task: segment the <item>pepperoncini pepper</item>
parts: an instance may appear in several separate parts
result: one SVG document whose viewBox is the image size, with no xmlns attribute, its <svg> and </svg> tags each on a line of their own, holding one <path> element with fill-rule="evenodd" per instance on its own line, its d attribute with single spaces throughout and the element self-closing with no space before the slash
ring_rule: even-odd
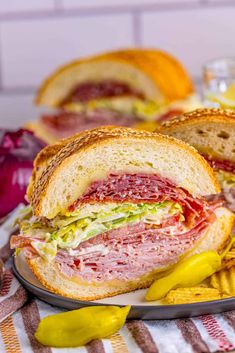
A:
<svg viewBox="0 0 235 353">
<path fill-rule="evenodd" d="M 76 347 L 84 345 L 91 341 L 91 340 L 104 338 L 109 336 L 118 331 L 124 324 L 131 307 L 127 306 L 122 308 L 115 306 L 91 306 L 46 317 L 41 320 L 35 334 L 36 339 L 43 345 L 55 347 Z"/>
<path fill-rule="evenodd" d="M 210 276 L 220 268 L 222 256 L 220 256 L 217 252 L 213 251 L 207 251 L 200 254 L 196 254 L 189 258 L 183 261 L 176 265 L 172 272 L 168 275 L 155 281 L 148 290 L 145 297 L 149 301 L 163 299 L 169 291 L 175 288 L 184 287 L 189 287 L 197 285 L 205 279 Z"/>
</svg>

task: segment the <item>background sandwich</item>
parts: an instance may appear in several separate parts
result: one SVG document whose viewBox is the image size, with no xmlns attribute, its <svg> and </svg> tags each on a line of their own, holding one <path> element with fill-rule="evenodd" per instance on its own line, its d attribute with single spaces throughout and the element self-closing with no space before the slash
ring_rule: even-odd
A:
<svg viewBox="0 0 235 353">
<path fill-rule="evenodd" d="M 210 249 L 221 251 L 228 240 L 234 218 L 232 213 L 224 207 L 220 201 L 207 201 L 206 196 L 217 193 L 220 189 L 212 170 L 195 149 L 175 139 L 162 135 L 125 128 L 105 127 L 84 132 L 53 146 L 49 146 L 39 154 L 35 162 L 35 169 L 28 192 L 33 213 L 20 222 L 20 235 L 11 237 L 12 248 L 22 249 L 30 267 L 40 281 L 49 289 L 62 295 L 79 299 L 91 300 L 148 287 L 159 274 L 170 268 L 184 257 Z"/>
<path fill-rule="evenodd" d="M 162 133 L 178 138 L 188 143 L 196 148 L 205 158 L 215 171 L 218 180 L 221 186 L 228 205 L 232 211 L 235 211 L 235 113 L 229 110 L 215 109 L 197 109 L 199 110 L 184 114 L 168 122 L 163 123 L 161 129 L 158 130 Z"/>
<path fill-rule="evenodd" d="M 69 63 L 58 69 L 47 79 L 42 83 L 35 100 L 37 105 L 57 109 L 54 113 L 45 113 L 37 123 L 31 122 L 28 126 L 49 142 L 70 136 L 79 131 L 103 125 L 111 125 L 132 126 L 144 121 L 149 123 L 141 124 L 140 128 L 156 128 L 156 118 L 166 119 L 198 105 L 198 101 L 192 98 L 193 88 L 191 80 L 182 65 L 172 56 L 159 50 L 153 50 L 127 49 L 89 57 Z"/>
</svg>

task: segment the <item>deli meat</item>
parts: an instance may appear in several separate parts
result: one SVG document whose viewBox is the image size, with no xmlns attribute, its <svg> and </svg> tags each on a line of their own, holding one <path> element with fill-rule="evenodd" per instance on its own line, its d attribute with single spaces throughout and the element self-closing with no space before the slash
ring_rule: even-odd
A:
<svg viewBox="0 0 235 353">
<path fill-rule="evenodd" d="M 129 85 L 123 82 L 112 80 L 104 80 L 101 82 L 92 82 L 92 81 L 79 84 L 74 88 L 66 99 L 62 104 L 69 102 L 79 102 L 83 103 L 87 102 L 91 100 L 95 100 L 104 98 L 108 98 L 124 96 L 129 96 L 136 97 L 140 99 L 144 99 L 145 98 L 142 92 L 130 87 Z"/>
<path fill-rule="evenodd" d="M 203 156 L 211 166 L 211 167 L 217 171 L 221 170 L 227 172 L 231 173 L 235 175 L 235 165 L 232 161 L 226 160 L 222 160 L 214 159 L 207 157 Z M 226 187 L 222 188 L 222 193 L 224 198 L 226 202 L 226 206 L 233 212 L 235 212 L 235 188 L 233 187 Z"/>
<path fill-rule="evenodd" d="M 162 114 L 156 118 L 156 121 L 161 123 L 172 119 L 184 113 L 185 112 L 181 109 L 176 108 L 174 109 L 170 109 L 166 112 L 163 114 Z"/>
<path fill-rule="evenodd" d="M 101 201 L 124 201 L 128 200 L 132 201 L 155 202 L 169 200 L 181 201 L 190 198 L 192 202 L 199 205 L 201 201 L 192 198 L 187 191 L 182 188 L 177 186 L 167 178 L 163 178 L 155 174 L 116 174 L 112 173 L 104 180 L 93 182 L 86 193 L 79 200 L 79 202 L 94 201 L 98 202 Z"/>
<path fill-rule="evenodd" d="M 89 281 L 99 281 L 116 279 L 125 280 L 129 280 L 134 279 L 149 272 L 154 269 L 163 267 L 168 264 L 171 265 L 179 261 L 180 256 L 191 249 L 200 238 L 203 232 L 208 225 L 208 220 L 203 219 L 190 231 L 178 235 L 170 236 L 168 226 L 164 229 L 154 228 L 147 229 L 145 224 L 141 223 L 110 231 L 104 234 L 95 237 L 81 244 L 77 250 L 77 255 L 73 256 L 69 256 L 67 252 L 63 251 L 58 252 L 56 260 L 62 272 L 68 276 L 79 276 L 83 279 Z M 101 250 L 96 245 L 101 244 L 106 251 L 100 246 Z"/>
<path fill-rule="evenodd" d="M 214 159 L 210 157 L 206 156 L 203 155 L 203 156 L 213 169 L 217 170 L 221 170 L 229 172 L 235 174 L 235 163 L 233 162 L 228 160 L 224 160 Z"/>
<path fill-rule="evenodd" d="M 194 198 L 189 194 L 187 190 L 177 186 L 167 178 L 163 178 L 156 174 L 116 174 L 112 173 L 104 180 L 95 182 L 91 184 L 86 194 L 85 194 L 70 207 L 70 211 L 75 210 L 81 203 L 92 202 L 107 202 L 111 201 L 118 202 L 128 201 L 137 203 L 142 202 L 160 202 L 168 200 L 180 203 L 184 208 L 184 214 L 187 221 L 193 221 L 193 217 L 199 217 L 201 214 L 206 212 L 208 207 L 212 207 L 212 203 L 216 207 L 224 202 L 219 200 L 209 204 L 207 200 L 203 198 Z"/>
<path fill-rule="evenodd" d="M 229 188 L 223 188 L 222 191 L 225 198 L 227 207 L 233 212 L 235 212 L 235 188 L 233 187 Z"/>
<path fill-rule="evenodd" d="M 111 201 L 116 202 L 128 201 L 135 202 L 160 202 L 166 200 L 171 200 L 181 204 L 184 216 L 182 220 L 180 212 L 175 214 L 167 214 L 159 225 L 142 222 L 136 223 L 130 223 L 125 226 L 102 233 L 82 242 L 74 249 L 58 249 L 55 259 L 61 271 L 68 276 L 77 276 L 83 280 L 95 282 L 106 280 L 132 280 L 156 269 L 160 269 L 177 263 L 185 252 L 190 251 L 202 237 L 208 226 L 217 219 L 214 210 L 223 204 L 217 196 L 207 198 L 195 198 L 190 195 L 187 190 L 177 186 L 168 179 L 155 174 L 116 174 L 112 173 L 104 180 L 93 182 L 83 196 L 71 207 L 71 211 L 84 202 L 95 203 Z M 35 246 L 30 245 L 31 238 L 22 239 L 22 235 L 17 239 L 13 238 L 12 242 L 15 246 L 24 247 L 26 257 L 35 257 Z M 39 242 L 43 240 L 39 237 Z"/>
<path fill-rule="evenodd" d="M 95 128 L 99 126 L 111 125 L 130 126 L 137 123 L 138 119 L 134 115 L 128 114 L 121 114 L 116 112 L 101 110 L 96 110 L 89 112 L 85 112 L 75 113 L 63 110 L 53 115 L 46 115 L 42 116 L 40 120 L 41 124 L 45 126 L 47 130 L 59 139 L 68 137 L 74 134 L 83 130 Z"/>
</svg>

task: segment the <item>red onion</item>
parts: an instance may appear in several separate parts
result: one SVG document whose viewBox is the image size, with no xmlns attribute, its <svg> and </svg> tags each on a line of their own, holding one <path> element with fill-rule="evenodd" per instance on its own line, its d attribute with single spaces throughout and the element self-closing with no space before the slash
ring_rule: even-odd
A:
<svg viewBox="0 0 235 353">
<path fill-rule="evenodd" d="M 25 196 L 26 190 L 33 167 L 33 161 L 37 154 L 45 145 L 45 143 L 34 136 L 32 132 L 24 129 L 20 129 L 17 131 L 11 131 L 0 129 L 0 218 L 1 218 L 14 209 L 20 202 L 26 203 Z"/>
</svg>

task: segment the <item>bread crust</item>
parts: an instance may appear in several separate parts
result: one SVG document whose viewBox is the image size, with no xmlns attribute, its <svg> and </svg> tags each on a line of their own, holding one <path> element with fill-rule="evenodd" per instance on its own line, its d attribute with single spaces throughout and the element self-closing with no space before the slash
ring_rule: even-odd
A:
<svg viewBox="0 0 235 353">
<path fill-rule="evenodd" d="M 63 139 L 60 140 L 54 143 L 43 148 L 38 154 L 35 159 L 33 163 L 34 167 L 27 190 L 27 197 L 30 201 L 32 195 L 33 189 L 37 180 L 38 180 L 41 175 L 43 171 L 49 164 L 54 156 L 61 151 L 62 147 L 63 148 L 75 139 L 80 139 L 87 134 L 87 130 L 83 130 L 70 137 Z M 109 126 L 105 126 L 98 129 L 101 131 L 108 131 L 113 127 Z"/>
<path fill-rule="evenodd" d="M 38 105 L 47 105 L 48 103 L 46 99 L 46 92 L 51 89 L 52 84 L 58 76 L 75 68 L 85 63 L 92 63 L 102 61 L 110 60 L 115 62 L 127 64 L 132 66 L 136 69 L 142 71 L 155 85 L 157 89 L 163 96 L 165 98 L 170 101 L 184 98 L 188 95 L 193 92 L 193 88 L 191 80 L 181 64 L 174 58 L 165 52 L 151 49 L 146 50 L 130 49 L 104 53 L 96 56 L 84 58 L 80 60 L 76 60 L 59 68 L 50 76 L 44 81 L 39 90 L 35 99 L 35 103 Z M 57 103 L 52 106 L 58 106 L 58 103 Z M 172 82 L 172 88 L 169 83 Z M 165 72 L 164 76 L 161 72 Z"/>
<path fill-rule="evenodd" d="M 215 122 L 228 123 L 235 124 L 235 112 L 231 110 L 227 109 L 207 108 L 200 108 L 193 111 L 185 113 L 175 118 L 168 121 L 162 122 L 161 127 L 160 125 L 156 132 L 166 132 L 171 130 L 178 126 L 189 126 L 191 125 L 209 122 Z"/>
<path fill-rule="evenodd" d="M 194 146 L 201 154 L 217 159 L 227 160 L 235 162 L 235 151 L 234 147 L 235 133 L 235 112 L 230 110 L 216 109 L 208 109 L 199 109 L 195 111 L 184 114 L 170 121 L 164 123 L 159 127 L 158 132 L 180 139 Z"/>
<path fill-rule="evenodd" d="M 122 139 L 131 138 L 154 141 L 157 143 L 164 143 L 167 145 L 173 145 L 187 151 L 203 168 L 210 178 L 212 187 L 215 192 L 220 192 L 220 188 L 212 169 L 194 148 L 181 141 L 171 137 L 145 131 L 135 130 L 130 128 L 118 127 L 104 127 L 77 134 L 72 138 L 67 139 L 68 143 L 63 146 L 50 160 L 50 164 L 44 169 L 31 188 L 28 196 L 36 216 L 41 216 L 42 206 L 42 201 L 55 174 L 66 160 L 74 154 L 79 158 L 79 154 L 89 151 L 90 148 L 94 148 L 98 145 L 104 145 L 118 139 L 121 143 Z M 49 150 L 53 152 L 53 146 Z M 36 166 L 33 173 L 35 174 Z"/>
<path fill-rule="evenodd" d="M 172 86 L 174 87 L 173 91 L 174 93 L 173 100 L 182 99 L 194 92 L 193 84 L 191 79 L 186 71 L 179 61 L 168 53 L 162 50 L 158 50 L 151 48 L 132 48 L 130 49 L 120 50 L 114 53 L 129 56 L 131 60 L 137 60 L 141 63 L 148 61 L 148 67 L 152 67 L 153 71 L 150 75 L 154 75 L 157 70 L 160 69 L 163 75 L 161 84 L 162 84 L 164 88 L 163 91 L 168 93 L 167 97 L 171 97 Z M 168 63 L 168 65 L 164 65 L 164 61 Z M 171 84 L 168 83 L 171 82 Z"/>
</svg>

